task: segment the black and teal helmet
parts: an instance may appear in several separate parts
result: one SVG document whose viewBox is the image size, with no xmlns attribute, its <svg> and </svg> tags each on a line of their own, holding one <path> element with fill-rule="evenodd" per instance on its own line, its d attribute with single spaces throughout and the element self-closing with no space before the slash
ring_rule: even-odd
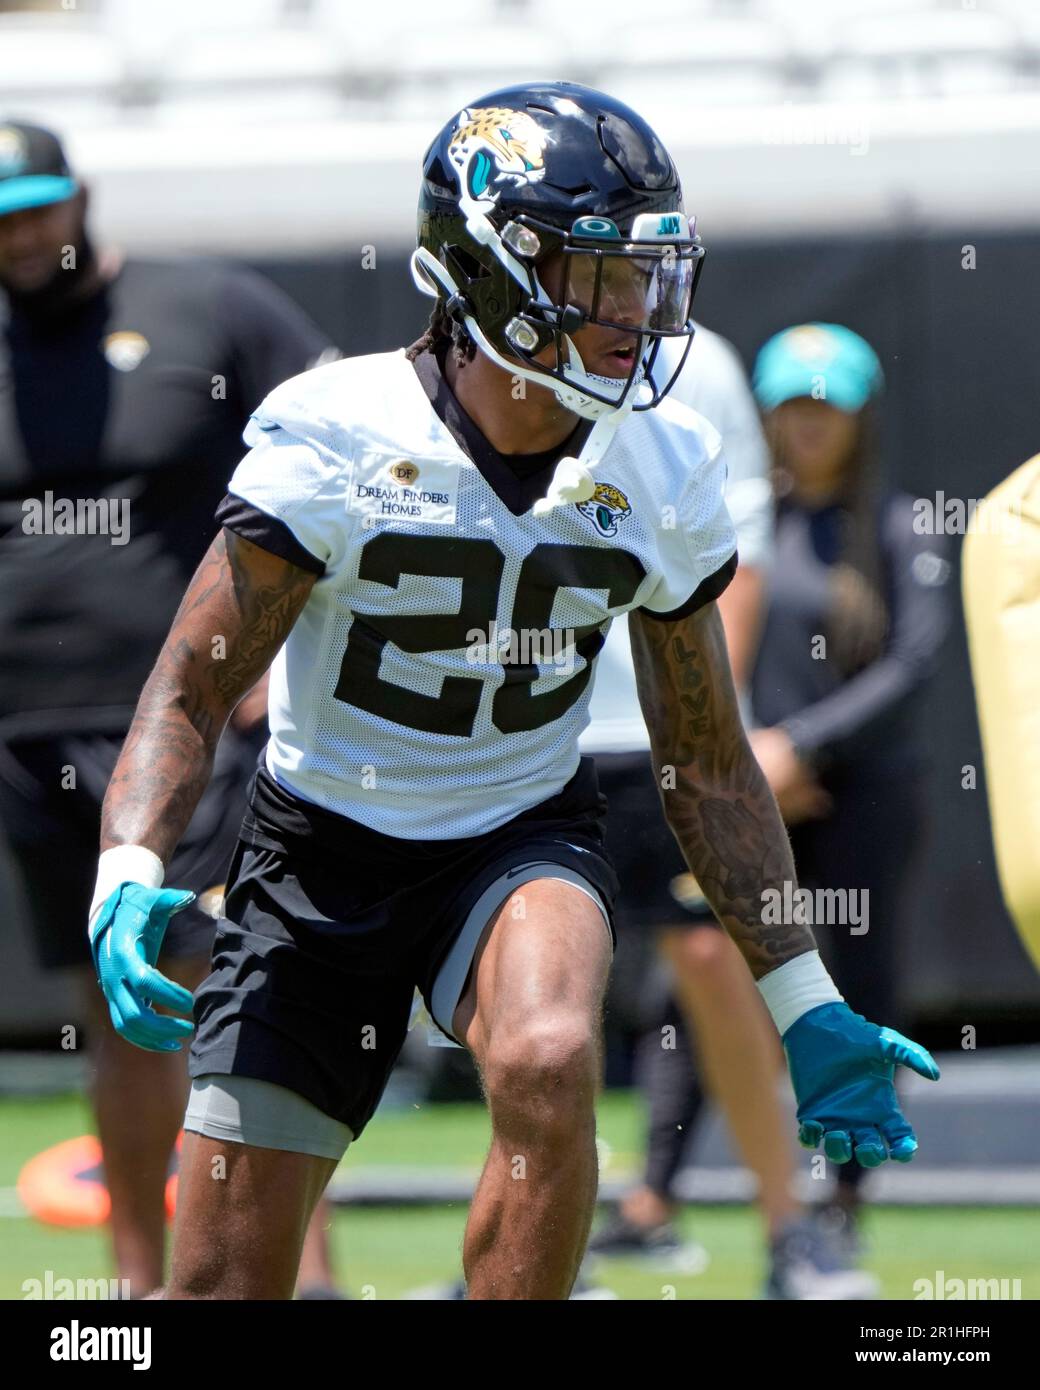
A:
<svg viewBox="0 0 1040 1390">
<path fill-rule="evenodd" d="M 693 338 L 692 302 L 705 252 L 684 209 L 680 182 L 673 162 L 653 130 L 628 106 L 602 93 L 574 83 L 548 82 L 505 88 L 476 100 L 445 125 L 426 152 L 418 212 L 418 247 L 413 257 L 413 274 L 420 289 L 441 299 L 450 318 L 464 327 L 479 348 L 508 370 L 542 384 L 553 384 L 563 404 L 590 419 L 625 405 L 642 410 L 657 405 L 679 373 L 681 362 L 663 388 L 654 383 L 652 369 L 662 337 Z M 627 379 L 587 373 L 570 335 L 588 324 L 601 324 L 638 336 L 639 342 Z M 538 278 L 539 265 L 558 251 L 563 253 L 562 291 L 552 300 Z M 532 359 L 554 344 L 556 365 L 548 367 Z"/>
</svg>

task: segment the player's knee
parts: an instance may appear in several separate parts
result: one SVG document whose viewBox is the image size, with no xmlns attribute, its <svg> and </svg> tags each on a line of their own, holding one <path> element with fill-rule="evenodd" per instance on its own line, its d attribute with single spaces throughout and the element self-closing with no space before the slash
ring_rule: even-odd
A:
<svg viewBox="0 0 1040 1390">
<path fill-rule="evenodd" d="M 225 1232 L 215 1233 L 212 1239 L 201 1239 L 198 1234 L 181 1231 L 177 1233 L 171 1271 L 164 1292 L 164 1300 L 235 1298 L 242 1295 L 236 1292 L 232 1272 L 236 1264 L 235 1254 L 239 1256 L 238 1267 L 248 1267 L 250 1262 L 241 1258 L 244 1252 L 233 1250 L 234 1242 L 227 1239 Z"/>
<path fill-rule="evenodd" d="M 192 1300 L 291 1299 L 294 1287 L 296 1263 L 287 1254 L 276 1258 L 259 1242 L 250 1240 L 233 1229 L 228 1236 L 201 1238 L 179 1243 L 164 1294 L 164 1300 Z"/>
<path fill-rule="evenodd" d="M 277 1285 L 261 1274 L 251 1271 L 247 1273 L 224 1266 L 204 1265 L 188 1271 L 178 1278 L 171 1278 L 163 1294 L 164 1301 L 186 1301 L 291 1300 L 295 1280 L 288 1279 Z"/>
<path fill-rule="evenodd" d="M 189 1266 L 173 1273 L 165 1286 L 163 1301 L 200 1300 L 209 1300 L 233 1298 L 235 1294 L 227 1288 L 226 1271 L 211 1261 Z"/>
<path fill-rule="evenodd" d="M 539 1126 L 571 1125 L 582 1109 L 592 1110 L 598 1085 L 599 1061 L 598 1038 L 586 1019 L 550 1015 L 515 1031 L 498 1045 L 493 1040 L 485 1063 L 485 1081 L 494 1118 Z"/>
</svg>

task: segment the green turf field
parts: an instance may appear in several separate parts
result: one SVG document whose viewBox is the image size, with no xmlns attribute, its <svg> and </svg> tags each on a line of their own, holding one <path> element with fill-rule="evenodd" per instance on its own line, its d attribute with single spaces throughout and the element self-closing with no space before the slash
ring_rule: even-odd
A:
<svg viewBox="0 0 1040 1390">
<path fill-rule="evenodd" d="M 880 1277 L 885 1298 L 912 1299 L 914 1280 L 944 1271 L 947 1279 L 1020 1279 L 1022 1299 L 1040 1298 L 1040 1213 L 1030 1208 L 888 1208 L 871 1210 L 866 1231 L 869 1247 L 866 1265 Z M 104 1278 L 111 1273 L 104 1236 L 96 1231 L 62 1231 L 16 1216 L 11 1193 L 22 1163 L 41 1149 L 90 1129 L 87 1108 L 79 1097 L 0 1100 L 0 1187 L 5 1193 L 0 1222 L 0 1299 L 22 1298 L 22 1281 L 52 1271 L 55 1278 Z M 353 1294 L 370 1298 L 395 1300 L 414 1287 L 455 1277 L 466 1213 L 464 1205 L 337 1210 L 333 1218 L 333 1243 L 338 1266 Z M 655 1274 L 623 1262 L 604 1266 L 601 1281 L 625 1299 L 740 1299 L 758 1297 L 764 1272 L 761 1239 L 755 1212 L 739 1208 L 690 1206 L 682 1214 L 683 1233 L 703 1243 L 712 1259 L 706 1272 L 693 1278 Z M 379 1114 L 348 1159 L 349 1167 L 429 1164 L 476 1169 L 483 1157 L 487 1135 L 486 1116 L 479 1105 L 417 1107 Z M 599 1128 L 610 1175 L 635 1171 L 639 1152 L 640 1112 L 630 1095 L 612 1093 L 601 1103 Z"/>
</svg>

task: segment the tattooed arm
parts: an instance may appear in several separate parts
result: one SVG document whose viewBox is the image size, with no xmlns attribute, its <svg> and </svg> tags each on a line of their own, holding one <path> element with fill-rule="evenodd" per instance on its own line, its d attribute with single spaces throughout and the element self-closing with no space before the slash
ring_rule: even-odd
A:
<svg viewBox="0 0 1040 1390">
<path fill-rule="evenodd" d="M 795 924 L 763 924 L 763 890 L 782 890 L 786 880 L 795 891 L 795 872 L 788 838 L 772 793 L 750 749 L 739 717 L 723 629 L 714 601 L 685 618 L 670 623 L 631 612 L 629 626 L 640 701 L 651 737 L 652 752 L 666 817 L 694 877 L 718 917 L 743 954 L 756 980 L 798 955 L 817 948 L 808 926 Z M 661 770 L 674 767 L 674 779 Z"/>
<path fill-rule="evenodd" d="M 234 707 L 262 676 L 284 642 L 309 595 L 316 576 L 224 529 L 218 534 L 189 585 L 162 650 L 140 696 L 131 728 L 112 776 L 103 806 L 101 850 L 124 844 L 145 846 L 166 863 L 181 837 L 210 778 L 216 745 Z"/>
<path fill-rule="evenodd" d="M 810 1150 L 821 1144 L 830 1161 L 874 1167 L 889 1157 L 905 1163 L 919 1147 L 912 1129 L 900 1109 L 893 1082 L 896 1065 L 903 1065 L 934 1081 L 940 1074 L 933 1058 L 918 1044 L 851 1011 L 821 963 L 809 928 L 795 923 L 770 926 L 763 923 L 763 890 L 795 886 L 790 846 L 773 796 L 752 754 L 739 719 L 721 624 L 714 602 L 684 620 L 670 623 L 631 613 L 630 628 L 639 691 L 658 771 L 673 767 L 675 775 L 660 782 L 667 818 L 699 885 L 747 961 L 783 1042 L 797 1104 L 799 1142 Z"/>
</svg>

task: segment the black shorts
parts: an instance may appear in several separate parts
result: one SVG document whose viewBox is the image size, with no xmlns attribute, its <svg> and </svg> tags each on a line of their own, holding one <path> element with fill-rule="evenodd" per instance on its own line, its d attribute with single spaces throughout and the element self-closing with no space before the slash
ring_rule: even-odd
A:
<svg viewBox="0 0 1040 1390">
<path fill-rule="evenodd" d="M 453 1021 L 434 1005 L 435 985 L 457 939 L 484 925 L 510 894 L 509 875 L 522 883 L 521 866 L 539 866 L 525 877 L 545 877 L 551 865 L 580 880 L 605 907 L 608 923 L 618 883 L 604 849 L 603 806 L 591 760 L 583 759 L 576 774 L 560 793 L 487 834 L 469 838 L 427 841 L 395 839 L 293 796 L 260 767 L 229 876 L 224 919 L 218 923 L 211 973 L 196 993 L 190 1075 L 241 1075 L 289 1088 L 359 1135 L 373 1114 L 406 1036 L 416 986 L 443 1032 Z"/>
<path fill-rule="evenodd" d="M 0 742 L 0 820 L 21 882 L 38 960 L 45 969 L 92 965 L 86 926 L 97 875 L 102 802 L 126 735 L 121 732 L 71 734 Z M 228 727 L 218 744 L 212 777 L 169 864 L 165 882 L 201 894 L 224 883 L 241 824 L 249 782 L 267 738 L 265 727 L 246 735 Z M 208 957 L 214 930 L 214 919 L 195 903 L 172 918 L 163 943 L 163 954 L 172 957 Z M 64 787 L 72 769 L 76 785 Z"/>
<path fill-rule="evenodd" d="M 607 799 L 606 844 L 619 877 L 620 887 L 616 908 L 617 930 L 653 931 L 668 926 L 710 925 L 722 929 L 692 877 L 665 819 L 649 751 L 597 754 L 595 760 L 600 786 Z"/>
</svg>

